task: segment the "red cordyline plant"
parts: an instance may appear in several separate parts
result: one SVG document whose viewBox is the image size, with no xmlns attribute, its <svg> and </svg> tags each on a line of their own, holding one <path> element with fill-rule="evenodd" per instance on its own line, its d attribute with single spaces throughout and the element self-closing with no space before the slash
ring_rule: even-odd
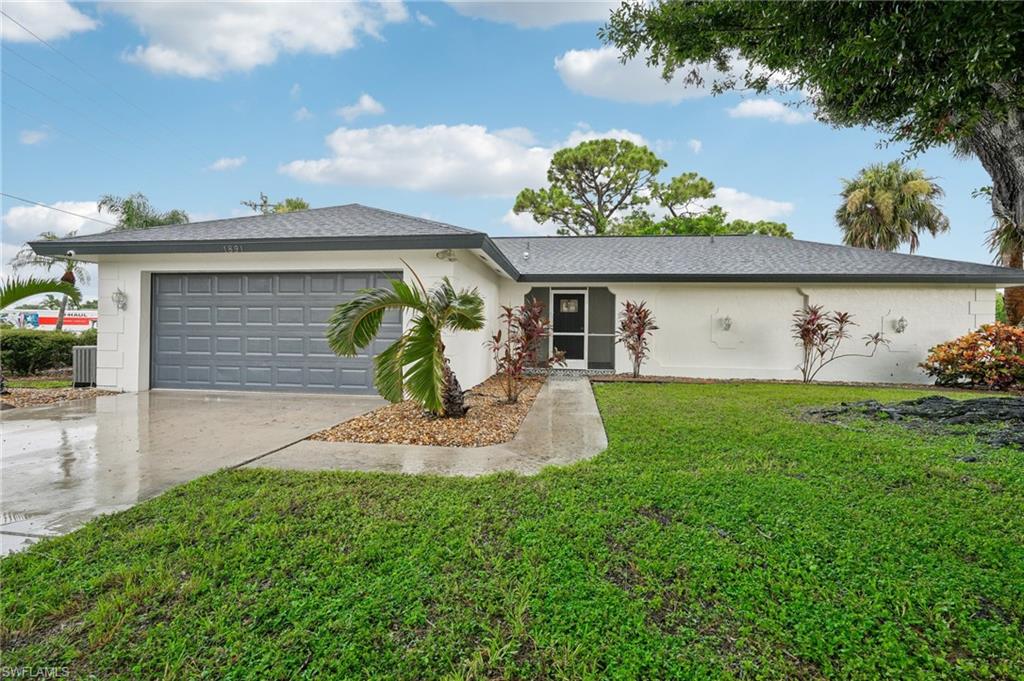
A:
<svg viewBox="0 0 1024 681">
<path fill-rule="evenodd" d="M 564 352 L 558 351 L 543 361 L 539 360 L 544 339 L 550 335 L 551 326 L 550 321 L 544 314 L 544 305 L 532 297 L 527 303 L 519 306 L 502 306 L 500 320 L 503 328 L 498 330 L 494 336 L 486 342 L 486 346 L 492 351 L 497 368 L 498 375 L 502 377 L 506 398 L 509 403 L 516 403 L 524 388 L 522 377 L 527 367 L 549 368 L 554 365 L 565 364 Z"/>
<path fill-rule="evenodd" d="M 616 339 L 616 343 L 621 343 L 629 353 L 632 363 L 632 378 L 639 378 L 641 366 L 650 354 L 649 341 L 653 331 L 658 330 L 653 314 L 644 301 L 638 302 L 628 301 L 623 302 L 623 307 L 620 313 Z"/>
<path fill-rule="evenodd" d="M 837 311 L 831 312 L 824 311 L 822 306 L 816 305 L 797 310 L 793 316 L 793 336 L 802 348 L 802 361 L 800 367 L 804 384 L 812 382 L 820 370 L 835 360 L 846 357 L 873 357 L 880 345 L 888 346 L 889 342 L 881 332 L 863 336 L 866 346 L 873 348 L 869 354 L 859 353 L 838 353 L 839 347 L 843 340 L 849 338 L 848 328 L 857 325 L 853 322 L 851 313 Z"/>
</svg>

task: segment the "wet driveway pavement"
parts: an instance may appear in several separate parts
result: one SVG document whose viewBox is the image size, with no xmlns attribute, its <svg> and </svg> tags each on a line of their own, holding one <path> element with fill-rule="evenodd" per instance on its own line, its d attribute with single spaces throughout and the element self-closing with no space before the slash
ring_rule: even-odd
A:
<svg viewBox="0 0 1024 681">
<path fill-rule="evenodd" d="M 70 532 L 98 515 L 126 509 L 173 486 L 226 467 L 238 466 L 300 440 L 310 434 L 384 404 L 378 397 L 297 395 L 209 392 L 150 391 L 78 400 L 57 405 L 3 411 L 0 495 L 0 556 L 27 545 L 39 538 Z"/>
</svg>

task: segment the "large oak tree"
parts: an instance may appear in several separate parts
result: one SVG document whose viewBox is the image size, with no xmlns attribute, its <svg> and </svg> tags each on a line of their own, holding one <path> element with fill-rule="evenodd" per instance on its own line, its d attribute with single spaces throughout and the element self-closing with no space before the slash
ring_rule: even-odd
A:
<svg viewBox="0 0 1024 681">
<path fill-rule="evenodd" d="M 838 126 L 871 126 L 883 131 L 891 142 L 903 143 L 915 154 L 935 146 L 952 145 L 977 157 L 992 179 L 991 207 L 999 228 L 1012 235 L 1024 232 L 1024 2 L 722 2 L 711 3 L 680 1 L 623 4 L 600 31 L 601 38 L 620 47 L 624 59 L 642 56 L 668 76 L 682 70 L 691 84 L 703 81 L 698 65 L 712 65 L 716 74 L 711 85 L 714 92 L 738 89 L 766 92 L 777 89 L 802 90 L 811 102 L 819 119 Z M 1024 317 L 1024 287 L 1006 291 L 1011 320 Z M 999 252 L 1003 262 L 1020 267 L 1021 252 Z M 1019 243 L 1022 239 L 1010 238 L 999 243 Z"/>
</svg>

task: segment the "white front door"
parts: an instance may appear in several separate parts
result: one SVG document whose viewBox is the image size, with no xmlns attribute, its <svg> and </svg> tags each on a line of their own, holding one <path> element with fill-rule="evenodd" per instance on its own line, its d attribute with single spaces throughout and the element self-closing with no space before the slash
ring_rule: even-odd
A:
<svg viewBox="0 0 1024 681">
<path fill-rule="evenodd" d="M 565 352 L 566 367 L 574 369 L 587 369 L 587 312 L 586 307 L 587 299 L 586 290 L 552 291 L 551 306 L 552 334 L 551 339 L 552 351 L 559 350 Z"/>
</svg>

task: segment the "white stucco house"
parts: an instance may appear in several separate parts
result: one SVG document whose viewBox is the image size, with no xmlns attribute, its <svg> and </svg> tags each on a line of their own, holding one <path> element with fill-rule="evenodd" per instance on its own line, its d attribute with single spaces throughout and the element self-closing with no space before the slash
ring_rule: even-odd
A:
<svg viewBox="0 0 1024 681">
<path fill-rule="evenodd" d="M 119 231 L 31 244 L 36 252 L 96 262 L 99 269 L 98 384 L 128 392 L 154 388 L 373 393 L 372 356 L 400 332 L 402 321 L 397 314 L 385 321 L 379 340 L 360 358 L 336 358 L 324 340 L 325 322 L 335 306 L 363 287 L 385 284 L 388 277 L 408 277 L 403 260 L 428 284 L 448 275 L 457 287 L 477 287 L 486 302 L 487 325 L 482 331 L 453 333 L 446 347 L 462 385 L 472 386 L 493 373 L 492 359 L 483 344 L 498 325 L 499 305 L 518 304 L 531 295 L 546 303 L 554 324 L 553 345 L 565 351 L 571 368 L 629 371 L 629 359 L 613 337 L 618 310 L 624 300 L 645 300 L 659 324 L 644 371 L 648 374 L 715 378 L 796 379 L 799 353 L 789 330 L 793 312 L 807 303 L 850 312 L 859 326 L 848 343 L 853 352 L 863 347 L 858 336 L 881 330 L 893 342 L 870 359 L 850 358 L 834 362 L 819 375 L 819 380 L 927 382 L 918 367 L 930 347 L 993 321 L 996 287 L 1024 284 L 1024 270 L 763 236 L 689 237 L 491 237 L 482 232 L 353 204 L 278 215 L 244 217 L 134 231 Z"/>
</svg>

